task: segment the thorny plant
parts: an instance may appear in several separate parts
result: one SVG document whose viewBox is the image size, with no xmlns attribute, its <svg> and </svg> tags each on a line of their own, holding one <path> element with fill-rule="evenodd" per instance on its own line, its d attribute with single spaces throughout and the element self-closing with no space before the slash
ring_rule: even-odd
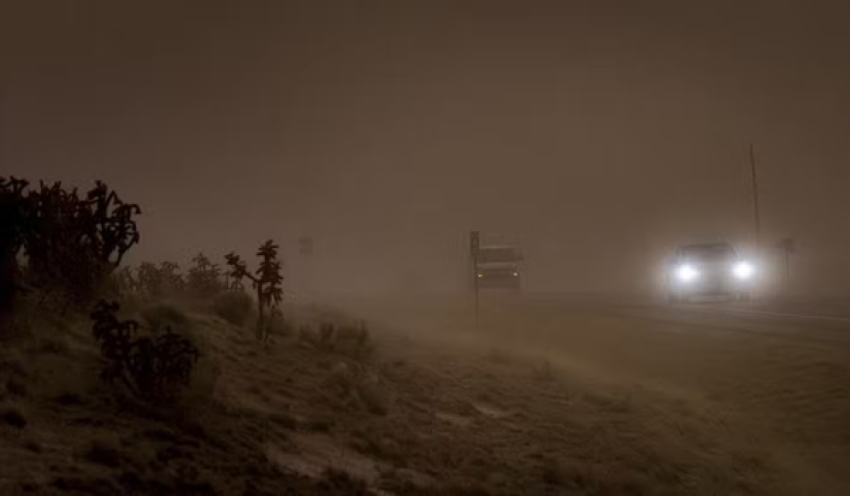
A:
<svg viewBox="0 0 850 496">
<path fill-rule="evenodd" d="M 187 279 L 187 285 L 190 291 L 199 296 L 214 296 L 222 289 L 221 272 L 218 265 L 211 262 L 209 258 L 202 253 L 198 253 L 192 260 L 194 265 L 189 269 Z"/>
<path fill-rule="evenodd" d="M 258 250 L 257 255 L 260 259 L 260 265 L 253 275 L 249 272 L 245 263 L 239 256 L 231 252 L 225 256 L 227 264 L 230 268 L 228 275 L 236 281 L 240 281 L 244 278 L 249 279 L 256 290 L 258 307 L 257 338 L 262 342 L 267 342 L 270 334 L 267 321 L 271 313 L 280 303 L 282 299 L 282 290 L 281 286 L 283 279 L 281 273 L 281 264 L 277 259 L 278 246 L 274 244 L 272 240 L 267 240 Z"/>
<path fill-rule="evenodd" d="M 7 302 L 11 300 L 23 277 L 32 285 L 47 292 L 58 291 L 71 302 L 78 305 L 86 305 L 133 245 L 139 243 L 139 235 L 134 217 L 142 212 L 137 205 L 125 203 L 101 181 L 97 181 L 93 189 L 82 197 L 76 188 L 69 191 L 63 188 L 60 181 L 50 185 L 40 182 L 38 188 L 30 190 L 27 180 L 0 177 L 0 286 L 4 289 L 2 297 Z M 26 262 L 25 274 L 18 265 L 18 259 L 22 254 Z"/>
<path fill-rule="evenodd" d="M 198 349 L 188 339 L 175 333 L 169 328 L 155 336 L 137 336 L 141 326 L 135 320 L 119 320 L 116 314 L 119 309 L 118 303 L 101 300 L 90 316 L 93 322 L 93 333 L 95 338 L 101 345 L 101 352 L 107 363 L 102 372 L 102 378 L 110 382 L 120 381 L 137 397 L 150 401 L 161 401 L 171 399 L 176 395 L 180 387 L 189 384 L 192 370 L 199 357 Z"/>
<path fill-rule="evenodd" d="M 132 269 L 127 269 L 125 273 L 120 274 L 122 278 L 121 283 L 125 293 L 136 293 L 144 296 L 156 298 L 168 294 L 178 293 L 186 289 L 187 283 L 180 271 L 179 265 L 173 262 L 165 261 L 158 266 L 149 262 L 142 262 L 135 270 L 136 275 L 134 278 Z"/>
<path fill-rule="evenodd" d="M 316 331 L 308 326 L 303 326 L 300 330 L 299 340 L 315 348 L 325 352 L 341 354 L 359 361 L 368 359 L 372 354 L 374 349 L 370 339 L 370 333 L 365 321 L 359 321 L 355 324 L 347 324 L 337 325 L 331 322 L 321 322 Z"/>
</svg>

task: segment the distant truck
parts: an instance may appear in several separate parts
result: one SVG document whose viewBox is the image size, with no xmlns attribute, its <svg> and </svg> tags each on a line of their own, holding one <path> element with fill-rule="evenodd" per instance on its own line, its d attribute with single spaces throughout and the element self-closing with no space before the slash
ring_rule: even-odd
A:
<svg viewBox="0 0 850 496">
<path fill-rule="evenodd" d="M 497 246 L 479 246 L 473 256 L 474 274 L 479 288 L 502 289 L 517 291 L 521 290 L 521 273 L 520 262 L 524 259 L 518 249 L 512 246 L 499 245 Z"/>
</svg>

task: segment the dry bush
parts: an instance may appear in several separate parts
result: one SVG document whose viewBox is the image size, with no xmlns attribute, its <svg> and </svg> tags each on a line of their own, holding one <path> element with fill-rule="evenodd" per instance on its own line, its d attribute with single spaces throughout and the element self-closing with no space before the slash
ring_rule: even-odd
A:
<svg viewBox="0 0 850 496">
<path fill-rule="evenodd" d="M 242 291 L 232 291 L 223 293 L 216 297 L 212 304 L 212 309 L 213 313 L 228 322 L 236 326 L 242 327 L 246 324 L 252 314 L 254 302 L 250 295 Z"/>
<path fill-rule="evenodd" d="M 119 438 L 113 433 L 101 433 L 91 440 L 85 452 L 85 458 L 91 462 L 102 465 L 112 467 L 116 467 L 121 464 L 122 454 L 122 450 Z"/>
<path fill-rule="evenodd" d="M 330 397 L 337 406 L 356 411 L 365 411 L 374 415 L 382 416 L 388 414 L 388 400 L 379 385 L 377 376 L 362 366 L 354 363 L 347 363 L 340 361 L 333 367 L 324 384 L 326 392 L 330 394 Z"/>
<path fill-rule="evenodd" d="M 22 430 L 27 424 L 26 418 L 23 412 L 16 406 L 9 405 L 2 408 L 2 413 L 0 413 L 0 421 L 5 424 Z"/>
<path fill-rule="evenodd" d="M 233 279 L 234 283 L 241 284 L 242 279 L 247 279 L 251 281 L 256 291 L 257 301 L 257 318 L 256 333 L 259 341 L 265 342 L 269 339 L 267 320 L 272 312 L 277 309 L 283 298 L 282 284 L 283 280 L 281 273 L 281 263 L 277 258 L 278 246 L 274 244 L 272 240 L 267 240 L 258 250 L 257 255 L 260 259 L 259 267 L 254 274 L 249 271 L 245 262 L 237 255 L 231 252 L 224 257 L 230 269 L 226 276 Z"/>
<path fill-rule="evenodd" d="M 115 316 L 120 306 L 116 303 L 108 303 L 102 300 L 91 315 L 94 336 L 101 345 L 101 352 L 107 363 L 102 374 L 103 378 L 111 382 L 119 379 L 136 397 L 151 401 L 173 400 L 182 386 L 188 385 L 193 368 L 199 357 L 198 349 L 189 340 L 167 328 L 157 336 L 138 336 L 139 324 L 132 320 L 121 321 Z"/>
<path fill-rule="evenodd" d="M 181 393 L 182 403 L 204 404 L 214 397 L 218 382 L 222 372 L 219 364 L 214 357 L 213 348 L 207 334 L 200 332 L 203 328 L 193 325 L 192 320 L 178 307 L 167 304 L 159 304 L 145 308 L 140 312 L 147 329 L 151 331 L 153 336 L 160 336 L 172 331 L 188 340 L 198 352 L 198 357 L 192 369 L 190 380 L 186 384 L 187 388 Z"/>
<path fill-rule="evenodd" d="M 165 332 L 169 328 L 182 334 L 190 331 L 190 320 L 182 310 L 170 304 L 161 303 L 147 307 L 141 310 L 141 316 L 148 328 L 155 333 Z"/>
<path fill-rule="evenodd" d="M 70 347 L 65 337 L 61 335 L 54 336 L 43 337 L 38 340 L 37 351 L 45 353 L 63 356 L 68 356 L 70 353 Z"/>
<path fill-rule="evenodd" d="M 550 360 L 544 359 L 541 361 L 532 368 L 532 377 L 537 380 L 545 382 L 553 381 L 555 378 L 555 372 Z"/>
<path fill-rule="evenodd" d="M 38 188 L 28 189 L 28 181 L 0 177 L 0 301 L 0 311 L 8 311 L 22 280 L 65 303 L 80 306 L 88 305 L 97 292 L 101 290 L 110 273 L 117 267 L 128 250 L 140 240 L 134 217 L 140 213 L 139 206 L 125 203 L 100 180 L 86 195 L 80 195 L 76 189 L 66 190 L 58 182 L 50 186 L 42 182 Z M 25 271 L 19 264 L 20 256 L 26 261 Z"/>
<path fill-rule="evenodd" d="M 299 331 L 299 341 L 318 350 L 343 356 L 359 361 L 366 361 L 374 354 L 375 348 L 371 338 L 371 334 L 365 323 L 361 321 L 356 324 L 348 324 L 338 325 L 328 322 L 321 323 L 316 330 L 308 326 L 302 326 Z"/>
<path fill-rule="evenodd" d="M 121 289 L 121 294 L 125 296 L 131 294 L 147 299 L 154 299 L 166 296 L 179 294 L 185 290 L 186 282 L 177 263 L 165 261 L 158 265 L 148 262 L 141 263 L 135 270 L 136 277 L 133 277 L 133 268 L 122 269 L 118 276 L 118 284 Z"/>
<path fill-rule="evenodd" d="M 362 479 L 357 478 L 346 472 L 334 468 L 328 467 L 316 483 L 316 488 L 322 491 L 327 491 L 327 494 L 335 494 L 353 496 L 369 496 L 374 494 L 369 488 L 368 483 Z"/>
<path fill-rule="evenodd" d="M 286 337 L 292 335 L 294 331 L 292 324 L 286 319 L 284 317 L 283 313 L 278 310 L 280 309 L 274 309 L 264 323 L 265 328 L 264 332 L 266 336 Z"/>
<path fill-rule="evenodd" d="M 492 363 L 505 365 L 514 363 L 516 361 L 516 357 L 506 350 L 502 348 L 491 348 L 486 355 L 486 359 Z"/>
<path fill-rule="evenodd" d="M 204 297 L 213 297 L 224 289 L 224 284 L 221 271 L 218 265 L 211 262 L 211 260 L 202 253 L 199 253 L 192 259 L 193 265 L 189 270 L 186 282 L 187 289 L 194 295 Z"/>
</svg>

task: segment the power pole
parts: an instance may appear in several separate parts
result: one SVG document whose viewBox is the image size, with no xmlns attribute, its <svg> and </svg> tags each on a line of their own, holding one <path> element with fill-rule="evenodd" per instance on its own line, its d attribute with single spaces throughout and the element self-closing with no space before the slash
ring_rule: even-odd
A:
<svg viewBox="0 0 850 496">
<path fill-rule="evenodd" d="M 478 263 L 480 247 L 480 234 L 477 230 L 470 232 L 470 256 L 472 264 L 472 271 L 474 295 L 475 315 L 475 328 L 478 329 L 479 325 L 480 304 L 479 297 Z"/>
<path fill-rule="evenodd" d="M 756 163 L 756 159 L 753 145 L 750 143 L 750 163 L 752 183 L 753 198 L 755 239 L 756 252 L 760 254 L 761 242 L 761 224 L 760 215 L 759 196 L 758 181 Z"/>
<path fill-rule="evenodd" d="M 796 244 L 794 238 L 790 237 L 785 237 L 777 243 L 777 246 L 783 253 L 785 267 L 785 279 L 784 284 L 786 293 L 790 291 L 791 286 L 790 259 L 791 255 L 796 252 Z"/>
<path fill-rule="evenodd" d="M 302 266 L 304 271 L 302 274 L 301 288 L 307 301 L 312 304 L 313 292 L 313 263 L 314 243 L 313 236 L 302 236 L 299 240 L 299 252 L 304 262 Z"/>
</svg>

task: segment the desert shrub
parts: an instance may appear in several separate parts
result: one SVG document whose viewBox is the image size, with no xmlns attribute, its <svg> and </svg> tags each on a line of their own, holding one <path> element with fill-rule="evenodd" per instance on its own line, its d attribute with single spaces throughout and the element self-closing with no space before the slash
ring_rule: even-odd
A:
<svg viewBox="0 0 850 496">
<path fill-rule="evenodd" d="M 346 324 L 338 325 L 328 322 L 321 323 L 316 331 L 307 325 L 300 328 L 299 335 L 299 341 L 316 349 L 327 352 L 342 355 L 360 361 L 368 359 L 374 353 L 374 346 L 371 339 L 371 335 L 366 323 L 361 321 L 355 324 Z"/>
<path fill-rule="evenodd" d="M 274 309 L 266 320 L 264 334 L 268 336 L 286 337 L 294 333 L 291 323 L 287 320 L 279 309 Z"/>
<path fill-rule="evenodd" d="M 551 381 L 555 379 L 555 371 L 551 363 L 548 359 L 544 359 L 533 366 L 532 371 L 532 377 L 537 380 L 546 382 Z"/>
<path fill-rule="evenodd" d="M 27 226 L 28 200 L 24 193 L 28 183 L 21 179 L 0 177 L 0 325 L 6 324 L 13 310 L 15 299 L 15 295 L 19 287 L 20 271 L 17 260 L 18 254 L 22 247 L 24 237 Z"/>
<path fill-rule="evenodd" d="M 139 292 L 151 296 L 160 296 L 163 292 L 163 288 L 164 286 L 160 272 L 155 264 L 148 262 L 142 262 L 137 269 L 137 284 Z"/>
<path fill-rule="evenodd" d="M 233 291 L 220 294 L 212 303 L 212 311 L 218 316 L 230 323 L 237 326 L 243 326 L 247 321 L 251 313 L 254 302 L 250 296 L 243 291 Z"/>
<path fill-rule="evenodd" d="M 199 253 L 192 259 L 193 265 L 189 270 L 187 278 L 187 288 L 193 295 L 204 297 L 210 297 L 215 295 L 224 288 L 224 283 L 221 279 L 221 271 L 218 265 L 211 262 L 203 253 Z"/>
<path fill-rule="evenodd" d="M 372 355 L 374 348 L 369 330 L 365 323 L 361 321 L 354 325 L 344 325 L 339 327 L 336 334 L 337 348 L 343 353 L 353 358 L 360 360 L 365 359 Z"/>
<path fill-rule="evenodd" d="M 86 459 L 94 463 L 110 467 L 116 467 L 121 464 L 122 452 L 119 438 L 113 433 L 103 433 L 95 436 L 91 441 L 84 454 Z"/>
<path fill-rule="evenodd" d="M 494 363 L 499 364 L 505 365 L 513 363 L 515 361 L 516 357 L 512 355 L 509 351 L 502 348 L 491 348 L 488 352 L 486 356 L 487 360 Z"/>
<path fill-rule="evenodd" d="M 365 411 L 374 415 L 382 416 L 388 413 L 388 402 L 385 393 L 381 388 L 377 376 L 362 365 L 340 361 L 331 370 L 324 382 L 324 389 L 332 403 L 340 407 L 357 411 Z"/>
<path fill-rule="evenodd" d="M 388 404 L 386 396 L 379 388 L 377 384 L 368 381 L 359 383 L 357 390 L 357 396 L 364 408 L 370 413 L 374 415 L 383 416 L 388 413 Z"/>
<path fill-rule="evenodd" d="M 560 486 L 566 484 L 568 476 L 561 464 L 557 460 L 547 457 L 541 462 L 540 471 L 540 475 L 543 482 L 548 485 Z"/>
<path fill-rule="evenodd" d="M 172 305 L 166 304 L 158 304 L 144 308 L 141 312 L 141 316 L 147 325 L 147 328 L 155 333 L 164 332 L 169 328 L 184 333 L 190 328 L 190 321 L 184 312 Z"/>
<path fill-rule="evenodd" d="M 366 481 L 339 469 L 328 467 L 316 482 L 316 487 L 323 492 L 330 494 L 343 494 L 353 496 L 368 496 L 372 494 Z"/>
<path fill-rule="evenodd" d="M 242 279 L 246 278 L 251 281 L 257 293 L 257 307 L 258 311 L 257 328 L 257 338 L 262 342 L 267 341 L 269 336 L 266 321 L 271 312 L 276 309 L 282 300 L 283 294 L 281 286 L 283 279 L 281 272 L 281 264 L 277 257 L 278 246 L 274 244 L 272 240 L 267 240 L 258 250 L 257 255 L 260 259 L 260 264 L 254 275 L 249 272 L 245 263 L 234 252 L 225 256 L 226 262 L 230 269 L 227 276 L 233 279 L 234 283 L 241 284 Z"/>
<path fill-rule="evenodd" d="M 161 283 L 161 291 L 165 294 L 174 294 L 182 292 L 186 289 L 186 282 L 183 276 L 180 272 L 179 264 L 169 261 L 165 261 L 160 263 L 158 270 Z"/>
<path fill-rule="evenodd" d="M 25 415 L 21 411 L 21 410 L 14 406 L 8 406 L 4 408 L 0 414 L 0 419 L 3 423 L 22 430 L 28 424 Z"/>
<path fill-rule="evenodd" d="M 135 395 L 145 400 L 164 400 L 173 398 L 182 386 L 188 385 L 193 368 L 199 357 L 198 349 L 187 339 L 167 328 L 156 336 L 138 336 L 139 324 L 133 320 L 120 320 L 115 316 L 119 308 L 119 304 L 101 301 L 91 315 L 94 336 L 101 345 L 101 352 L 107 362 L 101 376 L 111 382 L 119 380 Z"/>
<path fill-rule="evenodd" d="M 28 388 L 25 383 L 19 380 L 14 378 L 9 378 L 6 383 L 6 390 L 10 395 L 14 396 L 23 397 L 27 395 Z"/>
<path fill-rule="evenodd" d="M 125 288 L 124 295 L 133 293 L 150 298 L 156 298 L 164 296 L 177 294 L 185 290 L 187 284 L 183 276 L 180 272 L 179 264 L 165 260 L 158 265 L 148 262 L 141 263 L 135 270 L 135 278 L 132 269 L 119 272 L 120 284 Z"/>
<path fill-rule="evenodd" d="M 136 270 L 132 267 L 124 266 L 114 272 L 111 277 L 112 281 L 111 283 L 114 287 L 115 291 L 118 296 L 126 297 L 140 292 L 139 281 L 135 274 Z"/>
<path fill-rule="evenodd" d="M 42 337 L 39 341 L 36 349 L 40 352 L 67 356 L 70 352 L 70 346 L 65 336 L 60 334 L 53 336 L 48 336 Z"/>
<path fill-rule="evenodd" d="M 38 188 L 28 189 L 29 182 L 15 178 L 7 179 L 0 177 L 0 273 L 1 310 L 8 309 L 23 278 L 29 284 L 50 294 L 58 293 L 62 300 L 77 305 L 86 305 L 102 287 L 109 274 L 117 267 L 128 250 L 140 240 L 134 217 L 141 212 L 138 206 L 125 203 L 102 182 L 97 181 L 95 187 L 82 197 L 75 189 L 68 191 L 58 182 L 50 186 L 42 182 Z M 21 256 L 25 259 L 27 269 L 23 272 L 18 263 Z"/>
</svg>

